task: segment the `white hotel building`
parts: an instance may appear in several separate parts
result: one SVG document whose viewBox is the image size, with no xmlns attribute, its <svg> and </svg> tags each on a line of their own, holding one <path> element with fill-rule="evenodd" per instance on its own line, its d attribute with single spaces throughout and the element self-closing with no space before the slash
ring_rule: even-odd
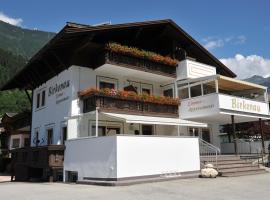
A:
<svg viewBox="0 0 270 200">
<path fill-rule="evenodd" d="M 235 79 L 236 75 L 176 24 L 170 20 L 162 20 L 123 24 L 91 26 L 72 23 L 68 23 L 50 42 L 41 49 L 17 75 L 4 86 L 2 90 L 18 88 L 32 91 L 31 149 L 22 148 L 13 152 L 16 180 L 29 180 L 40 177 L 44 180 L 56 180 L 61 179 L 63 174 L 65 182 L 75 179 L 80 182 L 95 181 L 114 182 L 126 180 L 133 180 L 162 177 L 191 175 L 198 174 L 201 167 L 201 143 L 208 152 L 235 151 L 233 144 L 223 149 L 220 140 L 220 125 L 225 124 L 244 122 L 262 119 L 269 119 L 269 106 L 267 96 L 267 88 L 263 86 L 241 81 Z M 110 42 L 115 42 L 119 44 L 150 51 L 176 59 L 178 63 L 174 67 L 170 64 L 119 52 L 108 50 L 105 46 Z M 105 88 L 109 88 L 113 91 L 133 91 L 140 95 L 167 96 L 180 99 L 180 106 L 167 101 L 161 102 L 144 100 L 110 94 L 101 93 Z M 232 135 L 236 137 L 235 130 Z"/>
</svg>

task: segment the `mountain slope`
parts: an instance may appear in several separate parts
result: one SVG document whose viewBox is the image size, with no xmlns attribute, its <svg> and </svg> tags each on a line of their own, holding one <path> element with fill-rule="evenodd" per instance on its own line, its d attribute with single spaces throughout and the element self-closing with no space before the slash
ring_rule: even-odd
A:
<svg viewBox="0 0 270 200">
<path fill-rule="evenodd" d="M 7 81 L 26 64 L 27 60 L 52 38 L 56 34 L 47 32 L 30 30 L 14 26 L 0 21 L 0 87 Z M 24 91 L 14 90 L 12 91 L 8 91 L 0 92 L 0 118 L 3 113 L 8 112 L 20 112 L 27 109 L 30 109 L 30 103 Z"/>
<path fill-rule="evenodd" d="M 246 81 L 258 84 L 263 85 L 268 87 L 268 91 L 270 91 L 270 77 L 265 78 L 261 76 L 255 75 L 251 77 L 244 80 Z"/>
<path fill-rule="evenodd" d="M 11 52 L 15 55 L 20 55 L 28 59 L 42 47 L 49 40 L 56 34 L 54 33 L 46 32 L 42 31 L 38 31 L 26 29 L 11 25 L 2 21 L 0 21 L 0 48 Z"/>
</svg>

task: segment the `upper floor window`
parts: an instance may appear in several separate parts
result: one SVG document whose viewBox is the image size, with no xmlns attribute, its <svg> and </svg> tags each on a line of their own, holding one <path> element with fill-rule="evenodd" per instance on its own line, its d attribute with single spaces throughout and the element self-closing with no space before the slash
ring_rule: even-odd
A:
<svg viewBox="0 0 270 200">
<path fill-rule="evenodd" d="M 150 95 L 151 94 L 151 90 L 147 88 L 142 88 L 142 94 L 146 94 Z"/>
<path fill-rule="evenodd" d="M 108 88 L 109 89 L 115 89 L 115 84 L 113 83 L 102 81 L 100 82 L 99 83 L 99 88 L 102 89 Z"/>
<path fill-rule="evenodd" d="M 163 96 L 169 97 L 173 97 L 173 89 L 171 88 L 169 89 L 163 90 Z"/>
<path fill-rule="evenodd" d="M 45 99 L 46 91 L 44 90 L 42 91 L 41 100 L 41 106 L 45 106 Z"/>
<path fill-rule="evenodd" d="M 36 107 L 37 109 L 45 106 L 46 100 L 46 91 L 47 90 L 43 89 L 37 92 L 36 103 Z"/>
<path fill-rule="evenodd" d="M 118 80 L 113 78 L 100 76 L 97 76 L 97 87 L 100 89 L 106 89 L 104 88 L 113 89 L 119 89 L 117 88 L 118 86 Z"/>
<path fill-rule="evenodd" d="M 36 108 L 39 108 L 40 106 L 40 93 L 38 93 L 37 96 Z"/>
</svg>

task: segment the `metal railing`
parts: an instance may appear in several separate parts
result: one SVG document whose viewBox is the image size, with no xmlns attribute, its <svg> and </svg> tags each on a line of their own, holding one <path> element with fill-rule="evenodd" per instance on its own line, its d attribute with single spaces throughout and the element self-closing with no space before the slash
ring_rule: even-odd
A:
<svg viewBox="0 0 270 200">
<path fill-rule="evenodd" d="M 233 141 L 236 141 L 238 145 L 237 144 L 238 150 L 238 152 L 237 153 L 241 155 L 239 156 L 243 159 L 254 161 L 253 163 L 255 164 L 257 162 L 258 166 L 261 162 L 261 164 L 264 164 L 264 153 L 263 148 L 262 146 L 258 146 L 258 143 L 254 142 L 253 140 L 247 139 L 239 139 L 237 138 Z"/>
<path fill-rule="evenodd" d="M 213 164 L 218 170 L 218 155 L 220 155 L 220 149 L 217 147 L 207 142 L 200 138 L 199 139 L 199 143 L 200 159 L 202 168 L 205 164 Z"/>
</svg>

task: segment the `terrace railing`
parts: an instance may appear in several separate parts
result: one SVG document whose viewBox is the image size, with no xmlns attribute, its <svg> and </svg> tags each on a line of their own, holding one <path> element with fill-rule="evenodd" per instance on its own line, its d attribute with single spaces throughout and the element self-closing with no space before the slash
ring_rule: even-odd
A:
<svg viewBox="0 0 270 200">
<path fill-rule="evenodd" d="M 148 72 L 163 75 L 165 76 L 176 77 L 176 66 L 172 66 L 157 62 L 142 58 L 134 57 L 136 56 L 125 55 L 113 52 L 106 51 L 105 56 L 105 62 L 107 63 L 119 65 L 129 68 Z"/>
<path fill-rule="evenodd" d="M 150 102 L 146 102 L 138 100 L 130 99 L 125 99 L 113 96 L 107 96 L 99 94 L 91 94 L 93 95 L 88 96 L 83 99 L 83 111 L 84 113 L 92 111 L 96 109 L 98 106 L 101 110 L 109 112 L 127 113 L 143 115 L 168 116 L 169 117 L 178 117 L 178 105 L 164 104 L 154 103 Z"/>
</svg>

